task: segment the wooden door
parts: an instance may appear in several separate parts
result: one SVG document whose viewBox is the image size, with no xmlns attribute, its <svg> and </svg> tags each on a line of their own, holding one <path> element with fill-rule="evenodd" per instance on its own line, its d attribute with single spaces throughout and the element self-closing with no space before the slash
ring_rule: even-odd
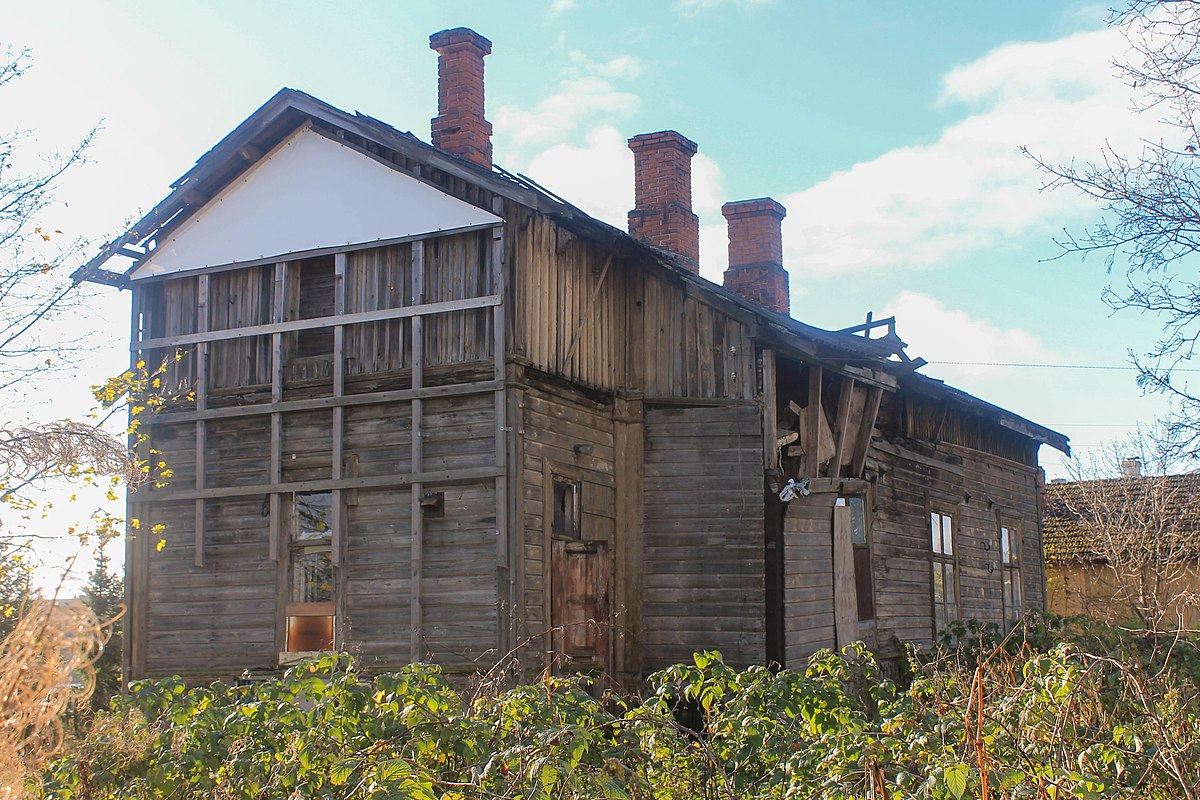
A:
<svg viewBox="0 0 1200 800">
<path fill-rule="evenodd" d="M 609 671 L 609 595 L 608 591 L 610 571 L 608 550 L 603 542 L 554 539 L 552 543 L 551 586 L 551 615 L 556 671 Z"/>
</svg>

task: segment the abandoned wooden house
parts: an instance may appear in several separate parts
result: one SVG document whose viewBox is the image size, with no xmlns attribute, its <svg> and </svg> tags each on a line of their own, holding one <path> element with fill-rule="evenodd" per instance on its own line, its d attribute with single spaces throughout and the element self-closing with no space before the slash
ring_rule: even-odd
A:
<svg viewBox="0 0 1200 800">
<path fill-rule="evenodd" d="M 128 668 L 133 677 L 179 674 L 195 681 L 278 668 L 303 654 L 338 647 L 378 670 L 421 659 L 471 671 L 514 651 L 521 666 L 598 670 L 629 679 L 711 648 L 731 662 L 800 665 L 812 651 L 860 639 L 886 649 L 899 640 L 929 643 L 937 627 L 957 617 L 1001 621 L 1044 602 L 1036 454 L 1041 443 L 1067 450 L 1065 437 L 918 373 L 889 319 L 833 333 L 790 319 L 780 226 L 785 209 L 769 198 L 728 203 L 729 268 L 720 287 L 698 275 L 698 221 L 691 209 L 690 160 L 697 146 L 673 130 L 633 136 L 636 196 L 627 233 L 598 221 L 531 181 L 492 164 L 482 67 L 492 43 L 469 29 L 454 29 L 430 37 L 439 58 L 439 108 L 429 144 L 366 115 L 345 113 L 301 92 L 283 89 L 198 161 L 154 209 L 77 273 L 77 277 L 131 290 L 131 354 L 153 365 L 165 357 L 185 397 L 146 421 L 147 441 L 175 471 L 169 486 L 130 494 L 130 515 L 146 522 L 127 536 Z M 145 533 L 150 523 L 166 524 L 165 545 Z"/>
</svg>

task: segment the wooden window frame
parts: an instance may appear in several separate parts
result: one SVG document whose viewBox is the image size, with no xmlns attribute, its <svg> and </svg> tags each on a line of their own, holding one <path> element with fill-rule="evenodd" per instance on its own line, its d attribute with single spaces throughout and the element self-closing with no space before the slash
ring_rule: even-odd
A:
<svg viewBox="0 0 1200 800">
<path fill-rule="evenodd" d="M 337 516 L 333 504 L 339 502 L 338 493 L 326 491 L 291 492 L 290 519 L 287 526 L 288 538 L 281 572 L 284 583 L 283 591 L 285 599 L 282 610 L 282 630 L 283 636 L 279 658 L 280 664 L 288 664 L 316 654 L 334 651 L 337 647 L 337 608 L 340 591 L 339 572 L 333 550 L 335 545 L 334 528 Z M 331 585 L 329 599 L 324 601 L 297 601 L 293 595 L 297 555 L 325 550 L 329 552 Z M 298 508 L 301 496 L 319 494 L 330 494 L 329 521 L 327 536 L 302 538 Z M 293 621 L 317 617 L 328 618 L 331 634 L 328 648 L 310 649 L 293 649 L 290 639 Z"/>
<path fill-rule="evenodd" d="M 960 584 L 961 572 L 959 560 L 960 545 L 959 538 L 959 517 L 956 510 L 934 503 L 928 507 L 925 532 L 926 541 L 930 546 L 930 596 L 931 626 L 934 637 L 952 622 L 961 619 L 961 599 Z M 940 535 L 939 540 L 942 544 L 943 552 L 939 552 L 934 548 L 933 527 L 935 515 L 938 519 Z M 942 574 L 943 597 L 941 602 L 937 599 L 935 575 L 940 569 Z M 946 520 L 950 521 L 950 553 L 946 554 L 944 550 Z M 953 589 L 953 603 L 946 602 L 947 589 Z M 946 581 L 946 568 L 951 570 L 953 581 Z M 939 625 L 939 607 L 942 612 L 942 621 Z M 953 614 L 948 613 L 953 609 Z"/>
<path fill-rule="evenodd" d="M 873 569 L 873 505 L 869 491 L 848 491 L 839 495 L 836 504 L 849 507 L 853 516 L 852 500 L 857 500 L 862 504 L 863 524 L 863 543 L 858 543 L 851 540 L 854 553 L 856 601 L 858 623 L 868 625 L 873 624 L 878 614 L 875 592 Z M 861 561 L 865 561 L 867 583 L 865 590 L 862 581 Z"/>
<path fill-rule="evenodd" d="M 1024 595 L 1022 581 L 1023 524 L 1021 519 L 1016 517 L 1000 516 L 997 520 L 997 561 L 1000 579 L 1003 618 L 1005 626 L 1017 623 L 1024 610 Z M 1004 542 L 1006 530 L 1008 533 L 1010 558 L 1006 560 Z M 1011 597 L 1005 586 L 1005 578 L 1009 579 L 1014 590 Z"/>
</svg>

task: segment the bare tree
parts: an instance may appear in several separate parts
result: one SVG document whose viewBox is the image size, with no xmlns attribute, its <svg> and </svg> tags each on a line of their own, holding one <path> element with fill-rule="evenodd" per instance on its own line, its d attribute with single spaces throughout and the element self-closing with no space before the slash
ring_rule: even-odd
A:
<svg viewBox="0 0 1200 800">
<path fill-rule="evenodd" d="M 54 201 L 54 186 L 64 173 L 82 160 L 98 129 L 93 128 L 68 152 L 33 156 L 25 146 L 33 136 L 28 129 L 0 131 L 0 391 L 6 390 L 54 367 L 77 350 L 81 342 L 63 335 L 50 336 L 47 326 L 37 324 L 64 312 L 78 292 L 69 277 L 69 266 L 85 245 L 81 239 L 65 237 L 44 218 Z M 0 51 L 0 88 L 23 75 L 30 65 L 29 52 Z M 21 168 L 35 160 L 41 168 Z"/>
<path fill-rule="evenodd" d="M 1064 254 L 1102 254 L 1110 271 L 1117 267 L 1125 272 L 1123 285 L 1108 286 L 1103 297 L 1112 308 L 1153 312 L 1163 320 L 1163 335 L 1150 351 L 1137 359 L 1139 385 L 1172 397 L 1176 411 L 1166 428 L 1167 437 L 1179 453 L 1200 456 L 1200 391 L 1189 387 L 1178 370 L 1196 357 L 1200 334 L 1200 160 L 1200 0 L 1129 0 L 1127 7 L 1112 12 L 1109 23 L 1122 29 L 1129 44 L 1128 56 L 1114 65 L 1120 78 L 1129 83 L 1139 100 L 1134 112 L 1157 114 L 1164 124 L 1162 138 L 1143 141 L 1139 152 L 1121 152 L 1110 146 L 1097 161 L 1055 164 L 1030 154 L 1050 177 L 1046 188 L 1071 188 L 1098 202 L 1104 210 L 1100 221 L 1088 230 L 1065 234 L 1058 242 Z"/>
<path fill-rule="evenodd" d="M 1043 525 L 1051 592 L 1068 592 L 1067 610 L 1083 612 L 1115 622 L 1135 625 L 1146 632 L 1171 632 L 1194 627 L 1200 615 L 1200 473 L 1168 473 L 1175 460 L 1148 435 L 1139 435 L 1125 443 L 1110 445 L 1102 456 L 1074 462 L 1071 481 L 1047 485 L 1047 503 Z"/>
</svg>

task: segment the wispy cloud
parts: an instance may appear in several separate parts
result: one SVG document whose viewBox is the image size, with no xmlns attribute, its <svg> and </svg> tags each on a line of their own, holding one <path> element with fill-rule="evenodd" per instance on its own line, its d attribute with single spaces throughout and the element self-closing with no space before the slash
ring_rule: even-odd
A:
<svg viewBox="0 0 1200 800">
<path fill-rule="evenodd" d="M 732 6 L 744 8 L 751 8 L 769 4 L 775 0 L 676 0 L 675 8 L 683 14 L 689 15 L 722 6 Z"/>
<path fill-rule="evenodd" d="M 1116 30 L 1081 33 L 1047 43 L 1011 43 L 1003 46 L 946 74 L 937 102 L 946 108 L 966 107 L 968 115 L 944 129 L 933 144 L 898 148 L 832 176 L 815 186 L 780 199 L 790 210 L 784 229 L 790 263 L 803 263 L 806 270 L 829 274 L 875 269 L 928 266 L 963 257 L 1017 235 L 1058 230 L 1064 221 L 1093 210 L 1089 203 L 1068 192 L 1038 193 L 1043 177 L 1018 149 L 1022 144 L 1051 162 L 1098 156 L 1105 143 L 1133 146 L 1158 126 L 1153 116 L 1130 114 L 1130 91 L 1112 76 L 1111 61 L 1120 52 L 1124 41 Z"/>
<path fill-rule="evenodd" d="M 573 9 L 577 6 L 577 0 L 552 0 L 549 7 L 549 16 L 553 18 Z"/>
<path fill-rule="evenodd" d="M 570 62 L 553 91 L 530 108 L 507 106 L 498 109 L 494 118 L 497 134 L 516 151 L 511 155 L 521 161 L 531 146 L 544 147 L 565 142 L 574 134 L 600 121 L 610 122 L 637 110 L 641 100 L 636 94 L 616 88 L 616 82 L 636 76 L 642 69 L 642 62 L 633 55 L 622 55 L 601 61 L 594 60 L 577 50 L 569 54 Z"/>
</svg>

